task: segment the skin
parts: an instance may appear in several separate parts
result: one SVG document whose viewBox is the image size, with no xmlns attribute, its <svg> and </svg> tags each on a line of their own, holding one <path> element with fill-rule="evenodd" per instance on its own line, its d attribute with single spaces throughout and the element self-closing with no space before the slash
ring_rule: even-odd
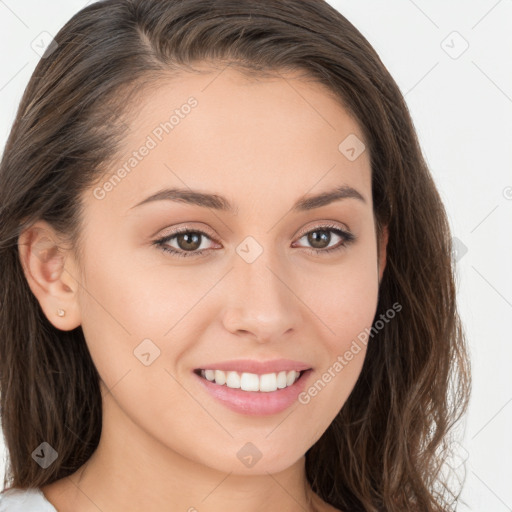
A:
<svg viewBox="0 0 512 512">
<path fill-rule="evenodd" d="M 329 426 L 349 395 L 362 368 L 366 346 L 307 404 L 294 403 L 289 409 L 274 415 L 252 416 L 231 411 L 204 391 L 191 371 L 208 362 L 243 358 L 265 360 L 283 357 L 306 362 L 314 369 L 309 382 L 314 383 L 350 346 L 359 333 L 371 326 L 376 311 L 379 283 L 384 270 L 387 232 L 380 242 L 381 254 L 378 260 L 372 200 L 370 157 L 367 150 L 351 162 L 337 147 L 351 133 L 364 140 L 361 129 L 324 86 L 284 73 L 279 78 L 249 79 L 230 67 L 222 72 L 186 73 L 143 96 L 112 172 L 119 168 L 171 112 L 193 95 L 199 104 L 101 201 L 94 196 L 92 188 L 84 193 L 84 264 L 80 267 L 71 248 L 66 248 L 49 225 L 41 220 L 21 235 L 18 249 L 28 282 L 50 322 L 58 329 L 69 330 L 81 325 L 93 360 L 100 374 L 103 399 L 102 438 L 93 456 L 75 473 L 41 489 L 59 512 L 165 510 L 217 512 L 234 509 L 241 512 L 315 510 L 335 510 L 311 491 L 305 476 L 305 454 Z M 158 201 L 131 208 L 164 187 L 184 187 L 225 196 L 238 207 L 238 215 L 180 202 Z M 182 225 L 207 232 L 200 243 L 203 255 L 180 258 L 167 253 L 152 243 Z M 331 254 L 315 254 L 306 234 L 328 223 L 353 234 L 357 239 Z M 366 203 L 350 197 L 309 211 L 294 213 L 289 209 L 298 198 L 332 189 L 345 184 L 359 190 Z M 263 253 L 251 264 L 241 258 L 235 250 L 248 235 L 261 245 Z M 134 356 L 134 348 L 149 337 L 161 353 L 148 367 Z M 252 468 L 245 467 L 235 454 L 249 441 L 263 454 Z M 335 247 L 342 239 L 330 230 L 331 239 L 316 248 Z M 177 238 L 167 244 L 185 253 Z M 67 311 L 63 318 L 55 314 L 58 307 Z"/>
</svg>

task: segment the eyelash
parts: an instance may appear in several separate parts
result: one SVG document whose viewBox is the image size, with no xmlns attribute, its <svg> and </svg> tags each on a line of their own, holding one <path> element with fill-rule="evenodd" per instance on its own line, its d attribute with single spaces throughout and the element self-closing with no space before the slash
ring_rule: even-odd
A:
<svg viewBox="0 0 512 512">
<path fill-rule="evenodd" d="M 185 227 L 177 230 L 170 235 L 154 241 L 153 244 L 157 246 L 163 251 L 178 257 L 198 256 L 209 250 L 205 249 L 198 251 L 189 251 L 177 250 L 173 248 L 169 248 L 166 244 L 178 235 L 184 233 L 194 233 L 212 239 L 208 234 L 200 230 L 196 230 Z M 325 254 L 341 250 L 355 240 L 355 236 L 351 233 L 342 230 L 335 226 L 327 225 L 322 225 L 308 231 L 301 235 L 299 239 L 315 231 L 329 231 L 333 232 L 345 240 L 333 247 L 325 249 L 321 249 L 309 248 L 309 251 L 318 254 Z"/>
</svg>

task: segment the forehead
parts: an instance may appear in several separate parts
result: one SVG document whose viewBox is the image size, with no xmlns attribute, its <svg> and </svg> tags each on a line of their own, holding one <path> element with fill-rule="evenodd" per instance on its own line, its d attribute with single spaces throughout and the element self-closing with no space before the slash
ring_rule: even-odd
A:
<svg viewBox="0 0 512 512">
<path fill-rule="evenodd" d="M 297 74 L 280 72 L 276 77 L 249 77 L 228 66 L 224 68 L 202 68 L 200 73 L 181 73 L 168 80 L 164 79 L 141 94 L 129 119 L 129 132 L 125 135 L 115 162 L 100 184 L 111 181 L 106 199 L 110 208 L 128 209 L 145 197 L 165 187 L 176 187 L 215 192 L 231 198 L 234 204 L 257 199 L 262 205 L 266 201 L 291 203 L 308 192 L 315 193 L 342 185 L 352 186 L 371 197 L 371 175 L 368 151 L 364 151 L 364 137 L 360 127 L 327 87 Z M 347 157 L 346 148 L 355 144 L 359 157 Z"/>
</svg>

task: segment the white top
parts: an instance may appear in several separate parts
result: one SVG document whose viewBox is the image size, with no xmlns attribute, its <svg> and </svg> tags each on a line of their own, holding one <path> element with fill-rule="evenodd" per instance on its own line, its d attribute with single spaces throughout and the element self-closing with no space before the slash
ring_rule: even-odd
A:
<svg viewBox="0 0 512 512">
<path fill-rule="evenodd" d="M 31 488 L 23 489 L 14 488 L 0 492 L 0 512 L 58 512 L 55 508 L 46 498 L 42 491 L 38 488 Z"/>
</svg>

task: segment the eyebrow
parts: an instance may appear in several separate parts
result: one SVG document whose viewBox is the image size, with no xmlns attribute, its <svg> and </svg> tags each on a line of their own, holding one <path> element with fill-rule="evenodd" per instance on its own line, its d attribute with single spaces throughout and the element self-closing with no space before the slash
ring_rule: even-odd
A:
<svg viewBox="0 0 512 512">
<path fill-rule="evenodd" d="M 161 190 L 143 200 L 132 207 L 130 209 L 152 202 L 166 200 L 185 203 L 207 208 L 211 208 L 236 215 L 239 209 L 226 198 L 217 194 L 200 192 L 191 189 L 175 188 Z M 366 204 L 364 196 L 351 186 L 343 185 L 332 190 L 308 196 L 304 196 L 298 199 L 293 205 L 291 210 L 295 212 L 307 211 L 325 206 L 333 202 L 349 198 L 356 199 Z"/>
</svg>

